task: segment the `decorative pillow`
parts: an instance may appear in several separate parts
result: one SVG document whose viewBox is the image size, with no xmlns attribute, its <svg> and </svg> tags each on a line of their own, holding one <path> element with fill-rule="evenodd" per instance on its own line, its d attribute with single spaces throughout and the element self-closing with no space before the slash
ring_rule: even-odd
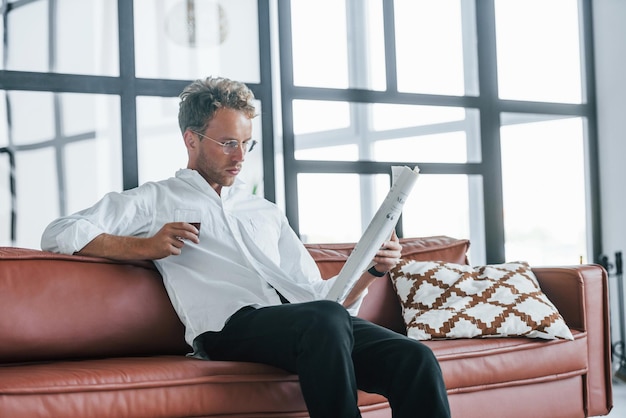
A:
<svg viewBox="0 0 626 418">
<path fill-rule="evenodd" d="M 499 265 L 471 266 L 440 262 L 423 262 L 403 259 L 390 273 L 394 288 L 400 300 L 408 336 L 417 340 L 509 336 L 521 336 L 533 338 L 554 339 L 560 338 L 572 340 L 573 336 L 558 311 L 541 290 L 537 280 L 527 262 L 511 262 Z"/>
</svg>

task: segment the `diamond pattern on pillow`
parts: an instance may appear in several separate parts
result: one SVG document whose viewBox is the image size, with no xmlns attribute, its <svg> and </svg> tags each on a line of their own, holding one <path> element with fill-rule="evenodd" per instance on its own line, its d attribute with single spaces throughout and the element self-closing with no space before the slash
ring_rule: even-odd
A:
<svg viewBox="0 0 626 418">
<path fill-rule="evenodd" d="M 556 308 L 542 291 L 527 262 L 512 262 L 496 265 L 472 266 L 433 261 L 422 262 L 413 260 L 402 260 L 390 273 L 394 288 L 400 300 L 408 336 L 418 340 L 487 337 L 522 336 L 532 338 L 574 340 L 571 332 Z"/>
</svg>

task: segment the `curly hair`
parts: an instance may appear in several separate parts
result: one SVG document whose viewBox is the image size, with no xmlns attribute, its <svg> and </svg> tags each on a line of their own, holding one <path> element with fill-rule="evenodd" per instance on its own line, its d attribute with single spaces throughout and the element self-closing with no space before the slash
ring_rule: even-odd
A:
<svg viewBox="0 0 626 418">
<path fill-rule="evenodd" d="M 250 120 L 256 116 L 256 110 L 253 103 L 254 97 L 253 93 L 244 83 L 221 77 L 208 77 L 204 79 L 199 79 L 186 86 L 180 95 L 179 112 L 178 116 L 179 124 L 182 134 L 188 129 L 204 131 L 214 116 L 216 111 L 221 108 L 227 108 L 243 112 Z"/>
</svg>

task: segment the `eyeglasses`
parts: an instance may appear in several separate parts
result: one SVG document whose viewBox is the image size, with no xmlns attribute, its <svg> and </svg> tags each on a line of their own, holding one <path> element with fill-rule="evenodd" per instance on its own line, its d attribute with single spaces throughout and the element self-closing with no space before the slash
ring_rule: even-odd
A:
<svg viewBox="0 0 626 418">
<path fill-rule="evenodd" d="M 240 142 L 236 140 L 232 140 L 224 142 L 218 141 L 210 137 L 200 133 L 192 130 L 196 134 L 213 142 L 221 146 L 224 154 L 228 155 L 234 152 L 241 146 L 244 154 L 248 152 L 253 150 L 258 141 L 254 140 L 251 140 Z"/>
</svg>

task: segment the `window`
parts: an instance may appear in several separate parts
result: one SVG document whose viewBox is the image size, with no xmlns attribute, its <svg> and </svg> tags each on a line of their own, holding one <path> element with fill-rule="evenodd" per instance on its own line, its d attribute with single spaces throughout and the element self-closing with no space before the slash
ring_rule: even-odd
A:
<svg viewBox="0 0 626 418">
<path fill-rule="evenodd" d="M 593 108 L 586 102 L 587 86 L 592 82 L 582 75 L 590 46 L 584 35 L 590 19 L 584 2 L 556 1 L 497 0 L 493 3 L 459 0 L 420 2 L 409 0 L 330 1 L 313 3 L 297 0 L 279 3 L 283 147 L 286 172 L 296 174 L 285 177 L 287 214 L 305 241 L 357 241 L 388 190 L 392 165 L 418 165 L 422 171 L 397 228 L 403 236 L 446 235 L 472 240 L 470 260 L 476 263 L 521 259 L 538 264 L 569 263 L 592 260 L 595 226 L 590 223 L 590 179 L 597 175 L 597 165 L 584 150 L 595 140 Z M 326 21 L 324 33 L 319 33 L 319 21 Z"/>
<path fill-rule="evenodd" d="M 397 227 L 400 236 L 448 235 L 472 240 L 470 258 L 473 263 L 496 262 L 520 258 L 543 264 L 594 261 L 592 254 L 600 254 L 599 225 L 597 179 L 595 114 L 591 71 L 590 2 L 565 0 L 424 1 L 406 0 L 199 0 L 127 1 L 34 0 L 6 2 L 3 9 L 0 78 L 0 244 L 37 248 L 43 227 L 55 217 L 88 206 L 109 190 L 121 190 L 168 176 L 187 163 L 176 121 L 177 95 L 190 80 L 212 74 L 238 79 L 249 84 L 259 102 L 254 134 L 262 147 L 249 155 L 243 176 L 252 190 L 283 206 L 292 226 L 304 241 L 357 241 L 390 187 L 392 165 L 418 165 L 422 171 Z"/>
<path fill-rule="evenodd" d="M 43 228 L 57 216 L 77 211 L 94 203 L 107 192 L 131 188 L 146 181 L 169 177 L 187 164 L 186 156 L 177 122 L 177 95 L 192 80 L 214 73 L 248 82 L 257 99 L 259 117 L 254 120 L 257 139 L 272 138 L 272 102 L 270 66 L 259 57 L 269 55 L 269 8 L 267 2 L 251 0 L 207 1 L 168 0 L 157 2 L 142 0 L 126 1 L 34 0 L 5 2 L 3 24 L 3 60 L 0 67 L 0 88 L 2 93 L 0 134 L 0 245 L 38 248 Z M 255 192 L 273 200 L 275 195 L 273 141 L 261 141 L 261 151 L 249 154 L 245 178 Z"/>
</svg>

